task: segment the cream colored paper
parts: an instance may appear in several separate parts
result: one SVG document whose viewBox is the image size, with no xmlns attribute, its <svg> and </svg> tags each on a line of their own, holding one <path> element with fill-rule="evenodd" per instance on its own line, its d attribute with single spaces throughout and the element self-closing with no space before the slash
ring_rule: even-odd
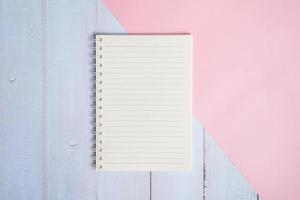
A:
<svg viewBox="0 0 300 200">
<path fill-rule="evenodd" d="M 191 170 L 192 146 L 191 138 L 192 100 L 192 39 L 190 35 L 96 35 L 96 170 L 103 170 L 177 170 Z"/>
</svg>

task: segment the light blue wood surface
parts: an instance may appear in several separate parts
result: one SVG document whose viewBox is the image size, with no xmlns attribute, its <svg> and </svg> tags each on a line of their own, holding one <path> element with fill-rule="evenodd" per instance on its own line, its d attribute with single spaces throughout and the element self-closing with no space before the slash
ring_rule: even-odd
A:
<svg viewBox="0 0 300 200">
<path fill-rule="evenodd" d="M 94 1 L 65 1 L 53 0 L 47 2 L 47 16 L 46 25 L 47 31 L 46 35 L 47 45 L 46 51 L 47 57 L 47 77 L 45 81 L 47 86 L 47 104 L 46 127 L 45 138 L 47 142 L 47 182 L 47 199 L 64 200 L 69 199 L 78 200 L 82 199 L 89 200 L 95 199 L 95 195 L 97 187 L 96 182 L 96 173 L 92 166 L 92 137 L 91 132 L 92 128 L 91 119 L 91 82 L 91 75 L 90 71 L 91 67 L 91 56 L 90 39 L 94 31 Z"/>
<path fill-rule="evenodd" d="M 201 125 L 194 119 L 193 131 L 194 143 L 193 151 L 194 155 L 193 170 L 189 172 L 125 172 L 107 172 L 97 173 L 92 165 L 92 156 L 91 91 L 91 84 L 92 38 L 95 33 L 127 33 L 100 0 L 67 0 L 63 1 L 55 0 L 47 1 L 29 0 L 25 1 L 17 0 L 0 0 L 0 134 L 0 200 L 78 200 L 150 200 L 194 200 L 198 199 L 217 200 L 221 199 L 232 200 L 256 200 L 256 194 L 249 184 L 243 178 L 213 141 L 204 133 Z"/>
<path fill-rule="evenodd" d="M 45 105 L 44 90 L 44 62 L 43 57 L 44 39 L 43 2 L 37 0 L 23 1 L 1 1 L 0 4 L 0 102 L 0 200 L 7 200 L 32 199 L 43 199 L 45 192 L 44 182 L 46 181 L 45 171 L 44 142 L 44 124 Z"/>
<path fill-rule="evenodd" d="M 205 130 L 204 137 L 204 149 L 205 175 L 205 193 L 206 199 L 221 200 L 258 200 L 258 195 L 251 186 L 239 172 L 209 134 Z"/>
</svg>

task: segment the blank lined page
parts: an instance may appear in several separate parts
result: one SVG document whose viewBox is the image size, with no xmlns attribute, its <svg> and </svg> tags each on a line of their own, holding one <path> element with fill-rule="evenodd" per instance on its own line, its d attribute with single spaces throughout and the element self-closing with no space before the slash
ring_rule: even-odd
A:
<svg viewBox="0 0 300 200">
<path fill-rule="evenodd" d="M 96 158 L 96 170 L 187 170 L 191 169 L 192 149 L 191 145 L 192 85 L 191 71 L 192 67 L 192 39 L 190 35 L 96 35 L 96 42 Z"/>
</svg>

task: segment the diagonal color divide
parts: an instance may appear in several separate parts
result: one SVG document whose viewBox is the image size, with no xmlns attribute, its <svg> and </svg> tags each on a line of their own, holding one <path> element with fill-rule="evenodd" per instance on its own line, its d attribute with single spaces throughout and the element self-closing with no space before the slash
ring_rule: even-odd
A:
<svg viewBox="0 0 300 200">
<path fill-rule="evenodd" d="M 129 33 L 166 33 L 183 32 L 192 33 L 194 37 L 194 114 L 205 126 L 237 166 L 265 199 L 294 199 L 300 195 L 300 166 L 299 147 L 300 137 L 298 133 L 300 129 L 298 121 L 300 113 L 300 93 L 299 80 L 297 76 L 300 72 L 300 61 L 299 57 L 300 47 L 300 19 L 299 15 L 300 3 L 296 1 L 276 1 L 266 0 L 242 1 L 234 0 L 224 1 L 218 0 L 208 1 L 190 0 L 186 1 L 172 0 L 131 0 L 127 1 L 111 0 L 104 0 L 112 12 Z"/>
<path fill-rule="evenodd" d="M 99 174 L 99 196 L 108 199 L 123 198 L 134 199 L 147 198 L 148 194 L 153 199 L 163 199 L 182 200 L 184 197 L 190 200 L 211 199 L 220 199 L 237 200 L 242 198 L 245 200 L 257 200 L 258 196 L 250 185 L 233 165 L 231 162 L 210 136 L 204 131 L 202 126 L 195 117 L 193 123 L 193 170 L 190 172 L 167 173 L 169 172 L 153 172 L 150 176 L 146 173 L 103 173 Z M 97 6 L 97 15 L 96 32 L 103 33 L 111 33 L 118 34 L 127 32 L 123 28 L 106 7 L 100 1 Z M 145 190 L 145 183 L 143 180 L 148 177 L 151 181 L 149 191 Z M 139 188 L 139 194 L 131 190 L 137 187 Z M 118 183 L 116 186 L 116 180 Z"/>
<path fill-rule="evenodd" d="M 194 119 L 194 171 L 183 173 L 154 173 L 150 176 L 150 172 L 97 173 L 92 166 L 93 148 L 90 104 L 91 70 L 91 40 L 94 33 L 98 32 L 124 33 L 124 29 L 99 0 L 87 1 L 63 1 L 55 0 L 46 2 L 37 0 L 21 1 L 2 0 L 0 8 L 0 43 L 6 51 L 0 52 L 0 83 L 1 92 L 0 105 L 0 199 L 37 200 L 43 199 L 102 200 L 112 200 L 116 199 L 129 200 L 181 200 L 185 197 L 189 200 L 214 199 L 241 200 L 256 200 L 255 192 L 232 165 L 216 145 L 209 143 L 206 137 L 204 146 L 204 140 L 203 127 Z M 205 184 L 205 192 L 202 191 Z"/>
</svg>

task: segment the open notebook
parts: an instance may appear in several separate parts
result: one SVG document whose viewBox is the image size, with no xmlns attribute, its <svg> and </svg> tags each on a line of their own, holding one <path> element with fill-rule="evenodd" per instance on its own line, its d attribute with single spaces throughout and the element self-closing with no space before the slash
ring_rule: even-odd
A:
<svg viewBox="0 0 300 200">
<path fill-rule="evenodd" d="M 96 170 L 190 170 L 192 163 L 192 143 L 191 139 L 192 133 L 192 79 L 191 75 L 192 67 L 192 40 L 191 35 L 96 35 L 96 42 L 96 166 Z"/>
</svg>

